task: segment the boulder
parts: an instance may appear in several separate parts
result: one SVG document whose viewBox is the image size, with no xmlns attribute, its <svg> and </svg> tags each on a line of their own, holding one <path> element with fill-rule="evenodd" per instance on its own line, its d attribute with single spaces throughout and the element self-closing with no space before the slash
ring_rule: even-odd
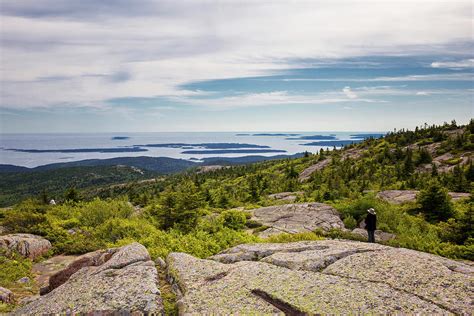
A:
<svg viewBox="0 0 474 316">
<path fill-rule="evenodd" d="M 375 241 L 378 242 L 385 242 L 393 239 L 397 237 L 396 236 L 395 234 L 385 232 L 380 230 L 376 230 L 374 236 L 375 234 Z M 368 239 L 368 235 L 367 230 L 360 228 L 354 228 L 356 229 L 352 230 L 352 234 L 355 234 L 365 238 L 366 239 Z"/>
<path fill-rule="evenodd" d="M 377 197 L 386 201 L 390 203 L 399 204 L 410 202 L 415 202 L 419 191 L 415 190 L 385 190 L 387 191 L 382 191 L 377 194 Z M 449 194 L 454 201 L 470 197 L 470 194 L 468 193 L 449 192 Z"/>
<path fill-rule="evenodd" d="M 16 310 L 14 314 L 20 315 L 29 314 L 97 314 L 162 313 L 163 309 L 157 283 L 157 271 L 145 247 L 137 243 L 133 243 L 123 247 L 93 252 L 80 257 L 73 262 L 65 269 L 57 274 L 58 278 L 49 280 L 55 285 L 50 284 L 52 291 L 44 295 L 30 303 Z"/>
<path fill-rule="evenodd" d="M 7 235 L 0 236 L 0 248 L 4 249 L 8 253 L 13 251 L 17 252 L 23 256 L 31 259 L 35 259 L 41 256 L 50 250 L 52 246 L 50 242 L 44 238 L 36 235 L 30 234 L 9 234 Z"/>
<path fill-rule="evenodd" d="M 0 288 L 0 302 L 2 303 L 9 304 L 13 303 L 14 299 L 14 296 L 12 292 L 8 289 L 1 287 Z"/>
<path fill-rule="evenodd" d="M 447 259 L 410 250 L 353 241 L 323 240 L 278 244 L 250 244 L 237 246 L 208 259 L 199 259 L 183 253 L 173 253 L 168 256 L 168 276 L 178 294 L 178 306 L 180 314 L 279 314 L 302 315 L 325 314 L 468 314 L 472 311 L 473 283 L 473 267 Z M 403 277 L 403 270 L 408 270 L 409 277 Z M 398 255 L 403 259 L 398 261 Z"/>
<path fill-rule="evenodd" d="M 278 233 L 296 233 L 312 231 L 319 228 L 325 230 L 329 230 L 333 228 L 344 229 L 344 225 L 337 210 L 327 204 L 319 203 L 303 203 L 299 204 L 289 204 L 265 207 L 248 211 L 252 214 L 252 219 L 272 229 L 271 232 L 263 231 L 260 235 L 265 236 Z"/>
</svg>

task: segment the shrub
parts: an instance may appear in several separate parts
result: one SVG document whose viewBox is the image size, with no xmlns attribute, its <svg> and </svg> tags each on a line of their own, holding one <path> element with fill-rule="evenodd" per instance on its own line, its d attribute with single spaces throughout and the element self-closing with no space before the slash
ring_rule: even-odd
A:
<svg viewBox="0 0 474 316">
<path fill-rule="evenodd" d="M 247 219 L 246 217 L 246 213 L 236 210 L 230 210 L 222 212 L 220 216 L 223 218 L 223 225 L 226 227 L 237 230 L 242 229 L 246 226 Z"/>
<path fill-rule="evenodd" d="M 343 221 L 345 227 L 352 230 L 353 229 L 357 227 L 357 221 L 350 215 L 346 217 L 345 217 Z"/>
<path fill-rule="evenodd" d="M 419 206 L 418 210 L 423 213 L 428 221 L 433 222 L 441 221 L 445 221 L 454 216 L 453 208 L 450 197 L 447 190 L 440 185 L 438 181 L 434 180 L 436 181 L 431 181 L 426 189 L 421 191 L 417 198 Z"/>
</svg>

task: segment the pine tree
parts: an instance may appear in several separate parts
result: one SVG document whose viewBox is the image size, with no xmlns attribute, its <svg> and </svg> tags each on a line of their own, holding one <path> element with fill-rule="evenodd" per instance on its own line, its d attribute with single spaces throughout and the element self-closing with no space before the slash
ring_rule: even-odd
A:
<svg viewBox="0 0 474 316">
<path fill-rule="evenodd" d="M 415 170 L 415 166 L 413 160 L 413 153 L 411 149 L 407 149 L 405 154 L 405 158 L 403 166 L 403 172 L 406 177 L 410 176 L 414 171 Z"/>
<path fill-rule="evenodd" d="M 427 220 L 433 222 L 445 221 L 454 215 L 453 207 L 447 189 L 441 186 L 438 181 L 431 181 L 426 189 L 421 191 L 417 197 L 417 201 L 419 205 L 419 210 L 425 215 Z"/>
</svg>

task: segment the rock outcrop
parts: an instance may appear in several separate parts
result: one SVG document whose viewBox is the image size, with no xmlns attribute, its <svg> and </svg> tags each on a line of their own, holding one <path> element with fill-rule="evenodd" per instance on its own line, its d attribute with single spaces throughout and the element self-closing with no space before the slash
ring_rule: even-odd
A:
<svg viewBox="0 0 474 316">
<path fill-rule="evenodd" d="M 412 202 L 416 201 L 416 198 L 420 191 L 414 190 L 385 190 L 387 191 L 382 191 L 377 194 L 377 197 L 387 201 L 388 202 L 396 204 L 400 204 L 408 202 Z M 467 193 L 449 192 L 449 194 L 454 201 L 461 199 L 469 198 L 471 194 Z"/>
<path fill-rule="evenodd" d="M 93 252 L 80 257 L 73 262 L 65 269 L 59 272 L 55 276 L 50 278 L 50 292 L 40 297 L 34 301 L 16 310 L 15 314 L 21 315 L 28 314 L 71 314 L 81 313 L 88 314 L 92 313 L 101 314 L 157 313 L 162 313 L 162 305 L 159 291 L 157 287 L 157 271 L 145 247 L 137 243 L 133 243 L 124 247 Z"/>
<path fill-rule="evenodd" d="M 283 201 L 287 201 L 291 202 L 294 201 L 300 196 L 304 195 L 304 192 L 300 191 L 296 191 L 298 192 L 284 192 L 276 193 L 268 195 L 269 198 L 271 199 Z"/>
<path fill-rule="evenodd" d="M 301 182 L 307 181 L 311 176 L 314 172 L 319 171 L 323 169 L 327 166 L 328 166 L 331 161 L 331 158 L 326 158 L 326 159 L 319 161 L 315 164 L 310 166 L 304 170 L 299 174 L 298 180 Z M 341 160 L 343 161 L 347 159 L 356 159 L 361 157 L 363 153 L 363 149 L 357 148 L 352 148 L 350 149 L 344 150 L 341 155 Z"/>
<path fill-rule="evenodd" d="M 252 214 L 252 219 L 270 228 L 260 234 L 264 237 L 274 234 L 308 232 L 320 228 L 324 230 L 335 228 L 343 229 L 344 225 L 337 210 L 327 204 L 319 203 L 303 203 L 299 204 L 289 204 L 265 207 L 248 211 Z"/>
<path fill-rule="evenodd" d="M 311 176 L 314 172 L 321 170 L 327 166 L 332 161 L 328 158 L 325 159 L 320 161 L 315 164 L 310 166 L 302 171 L 299 175 L 298 180 L 301 182 L 307 181 Z"/>
<path fill-rule="evenodd" d="M 178 305 L 181 314 L 244 314 L 283 313 L 295 315 L 318 314 L 445 314 L 451 313 L 468 314 L 472 312 L 474 292 L 474 267 L 436 256 L 405 249 L 399 249 L 386 246 L 352 241 L 322 240 L 280 244 L 250 244 L 237 246 L 207 260 L 180 253 L 172 253 L 167 257 L 168 275 L 179 298 Z"/>
<path fill-rule="evenodd" d="M 9 234 L 7 235 L 0 236 L 0 248 L 4 249 L 7 253 L 15 251 L 27 258 L 34 259 L 44 254 L 50 250 L 52 246 L 50 242 L 42 237 L 36 235 L 30 234 Z"/>
</svg>

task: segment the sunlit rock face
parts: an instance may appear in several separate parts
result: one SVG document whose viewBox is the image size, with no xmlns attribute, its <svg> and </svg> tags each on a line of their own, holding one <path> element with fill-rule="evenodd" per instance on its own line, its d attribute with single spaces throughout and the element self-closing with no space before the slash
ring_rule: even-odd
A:
<svg viewBox="0 0 474 316">
<path fill-rule="evenodd" d="M 208 259 L 199 259 L 183 253 L 174 253 L 167 256 L 168 275 L 179 298 L 178 305 L 181 314 L 249 314 L 258 313 L 322 314 L 382 313 L 468 314 L 472 311 L 473 283 L 474 267 L 433 255 L 406 249 L 352 241 L 322 240 L 280 244 L 249 244 L 237 246 Z"/>
</svg>

